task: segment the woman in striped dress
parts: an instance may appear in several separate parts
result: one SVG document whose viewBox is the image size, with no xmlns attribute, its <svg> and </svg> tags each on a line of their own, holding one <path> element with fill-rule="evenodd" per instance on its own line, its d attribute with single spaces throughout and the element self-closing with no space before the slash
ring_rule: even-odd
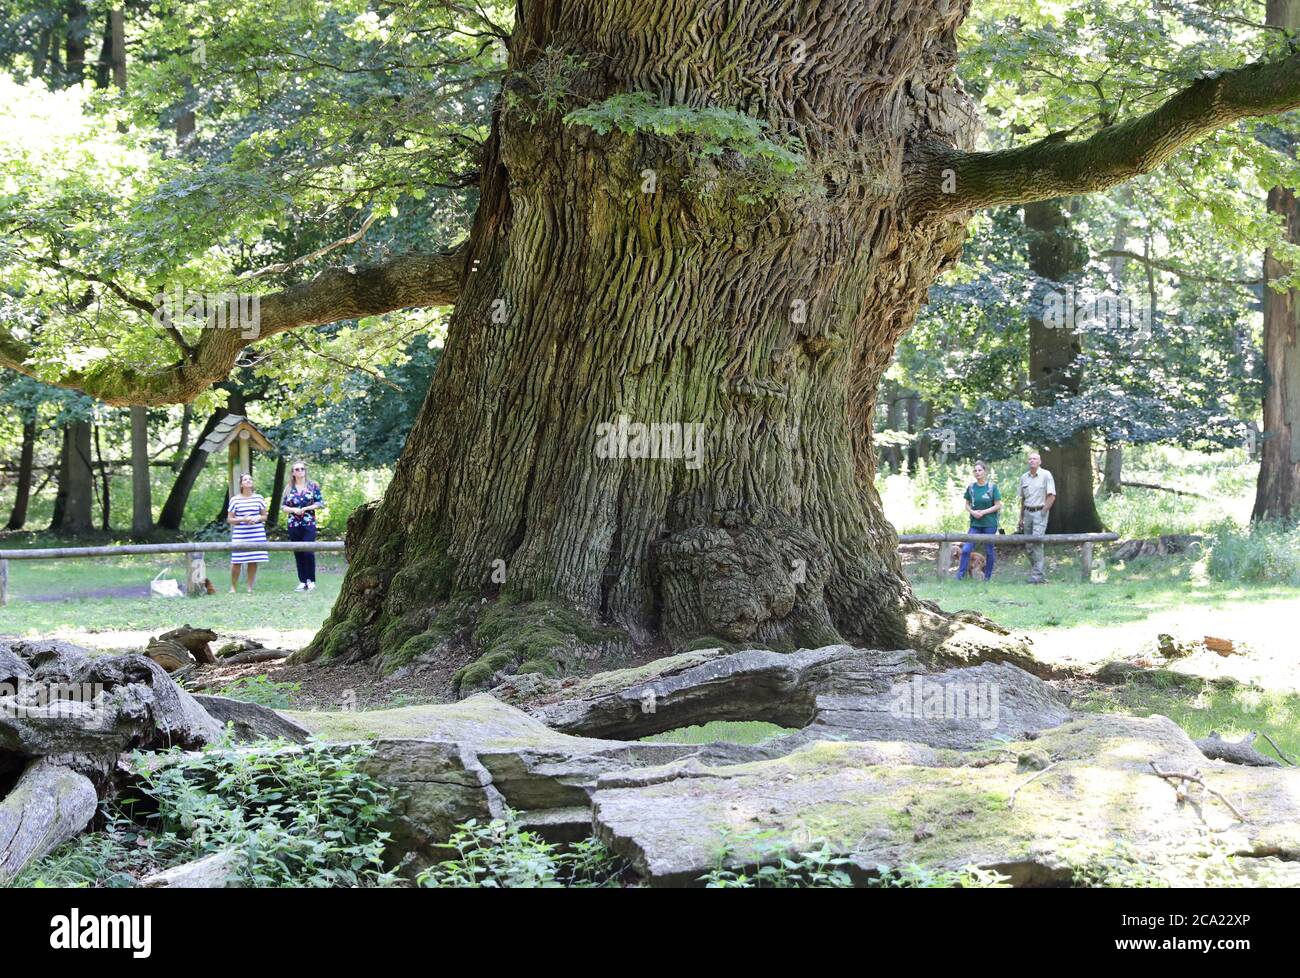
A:
<svg viewBox="0 0 1300 978">
<path fill-rule="evenodd" d="M 249 473 L 240 476 L 240 493 L 229 501 L 227 522 L 232 526 L 232 543 L 249 543 L 266 543 L 265 522 L 269 510 L 263 497 L 253 491 L 253 478 Z M 266 550 L 234 551 L 231 556 L 231 593 L 237 590 L 241 566 L 247 566 L 247 591 L 253 592 L 258 564 L 268 561 L 269 557 Z"/>
</svg>

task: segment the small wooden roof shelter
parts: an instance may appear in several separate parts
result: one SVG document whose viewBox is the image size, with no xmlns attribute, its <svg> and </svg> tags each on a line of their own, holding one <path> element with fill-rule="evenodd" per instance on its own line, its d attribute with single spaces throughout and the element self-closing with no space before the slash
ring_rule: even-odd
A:
<svg viewBox="0 0 1300 978">
<path fill-rule="evenodd" d="M 199 447 L 210 455 L 224 448 L 228 448 L 228 461 L 230 493 L 232 497 L 239 493 L 239 481 L 242 475 L 252 473 L 252 462 L 251 451 L 255 449 L 266 452 L 273 451 L 273 446 L 262 431 L 243 415 L 230 414 L 223 418 Z"/>
</svg>

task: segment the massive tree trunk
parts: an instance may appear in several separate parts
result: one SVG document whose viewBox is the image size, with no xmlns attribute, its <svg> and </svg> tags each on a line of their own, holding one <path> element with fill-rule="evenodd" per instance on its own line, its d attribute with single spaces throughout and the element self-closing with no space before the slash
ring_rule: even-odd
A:
<svg viewBox="0 0 1300 978">
<path fill-rule="evenodd" d="M 57 494 L 50 531 L 63 535 L 85 534 L 93 529 L 92 510 L 94 491 L 91 457 L 91 421 L 73 421 L 64 426 Z"/>
<path fill-rule="evenodd" d="M 15 497 L 6 528 L 10 530 L 21 530 L 26 523 L 28 507 L 30 499 L 34 468 L 34 457 L 36 438 L 36 419 L 24 420 L 19 467 L 15 489 Z"/>
<path fill-rule="evenodd" d="M 1266 284 L 1264 292 L 1263 338 L 1266 379 L 1261 447 L 1261 464 L 1252 519 L 1257 520 L 1290 518 L 1300 507 L 1300 348 L 1297 344 L 1298 303 L 1300 296 L 1294 288 L 1279 293 Z M 1300 213 L 1293 188 L 1274 187 L 1268 195 L 1268 210 L 1282 218 L 1290 244 L 1300 243 Z M 1300 28 L 1300 3 L 1295 0 L 1268 0 L 1266 21 L 1272 26 L 1293 30 Z M 1292 269 L 1270 250 L 1265 253 L 1263 270 L 1266 283 L 1290 274 Z"/>
<path fill-rule="evenodd" d="M 1049 533 L 1096 532 L 1103 529 L 1094 501 L 1091 431 L 1083 428 L 1062 442 L 1041 446 L 1042 466 L 1053 474 L 1058 494 L 1049 515 Z M 1036 404 L 1052 404 L 1059 395 L 1078 395 L 1083 382 L 1079 360 L 1082 355 L 1082 337 L 1070 324 L 1049 322 L 1044 315 L 1044 300 L 1034 301 L 1030 317 L 1030 382 Z M 1033 273 L 1059 287 L 1077 277 L 1084 263 L 1085 252 L 1070 231 L 1069 218 L 1061 200 L 1030 203 L 1024 209 L 1024 222 L 1030 233 L 1030 262 Z"/>
<path fill-rule="evenodd" d="M 329 622 L 299 659 L 389 656 L 390 664 L 427 650 L 465 621 L 454 595 L 494 598 L 492 629 L 475 637 L 502 653 L 487 665 L 504 665 L 540 641 L 526 630 L 499 642 L 503 607 L 532 602 L 528 614 L 568 631 L 567 642 L 617 648 L 621 639 L 668 648 L 703 638 L 786 649 L 847 640 L 873 647 L 933 646 L 951 637 L 914 598 L 900 568 L 896 538 L 873 487 L 872 413 L 881 375 L 934 278 L 960 252 L 965 220 L 905 220 L 897 192 L 907 136 L 925 128 L 966 146 L 972 133 L 970 105 L 950 75 L 962 6 L 899 1 L 888 15 L 872 3 L 830 15 L 816 8 L 736 20 L 720 7 L 540 2 L 527 5 L 510 49 L 517 80 L 548 47 L 579 55 L 597 69 L 571 81 L 584 100 L 648 90 L 683 104 L 736 106 L 804 139 L 812 162 L 826 164 L 826 201 L 787 196 L 765 205 L 743 204 L 722 175 L 693 171 L 666 141 L 647 135 L 599 135 L 551 115 L 505 114 L 494 123 L 464 278 L 444 356 L 384 499 L 351 519 L 348 576 Z M 697 425 L 704 435 L 698 459 L 599 458 L 601 436 L 620 422 Z M 759 178 L 737 157 L 721 165 L 743 184 Z M 577 611 L 596 631 L 575 624 L 556 607 Z M 462 678 L 487 680 L 484 668 Z"/>
</svg>

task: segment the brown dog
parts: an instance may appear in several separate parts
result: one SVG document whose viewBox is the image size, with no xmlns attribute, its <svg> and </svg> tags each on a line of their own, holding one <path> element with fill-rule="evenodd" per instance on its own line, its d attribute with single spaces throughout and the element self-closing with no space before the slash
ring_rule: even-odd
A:
<svg viewBox="0 0 1300 978">
<path fill-rule="evenodd" d="M 986 558 L 982 550 L 983 544 L 979 544 L 977 549 L 972 550 L 969 563 L 968 576 L 973 578 L 976 573 L 983 573 L 986 562 Z M 962 544 L 954 543 L 951 546 L 951 564 L 954 569 L 959 568 Z"/>
</svg>

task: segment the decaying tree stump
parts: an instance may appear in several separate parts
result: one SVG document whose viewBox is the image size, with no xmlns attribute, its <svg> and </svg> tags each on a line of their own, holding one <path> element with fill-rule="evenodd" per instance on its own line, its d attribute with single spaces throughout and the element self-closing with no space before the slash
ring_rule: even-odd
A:
<svg viewBox="0 0 1300 978">
<path fill-rule="evenodd" d="M 216 640 L 217 633 L 209 629 L 195 628 L 187 624 L 183 627 L 166 632 L 159 636 L 157 640 L 176 642 L 185 648 L 193 657 L 195 661 L 201 664 L 215 664 L 217 660 L 210 643 Z"/>
</svg>

